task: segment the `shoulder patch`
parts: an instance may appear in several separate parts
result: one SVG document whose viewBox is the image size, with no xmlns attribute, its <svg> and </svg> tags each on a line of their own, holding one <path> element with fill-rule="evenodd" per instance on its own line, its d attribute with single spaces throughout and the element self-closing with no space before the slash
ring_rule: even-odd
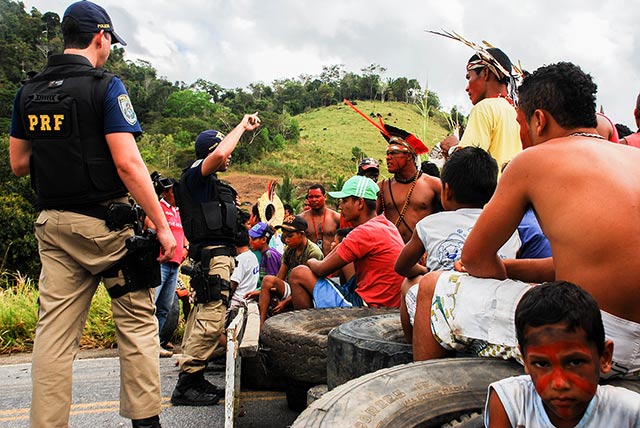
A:
<svg viewBox="0 0 640 428">
<path fill-rule="evenodd" d="M 134 125 L 137 121 L 137 117 L 134 110 L 131 102 L 127 94 L 122 94 L 118 96 L 118 104 L 120 108 L 122 114 L 124 118 L 130 125 Z"/>
</svg>

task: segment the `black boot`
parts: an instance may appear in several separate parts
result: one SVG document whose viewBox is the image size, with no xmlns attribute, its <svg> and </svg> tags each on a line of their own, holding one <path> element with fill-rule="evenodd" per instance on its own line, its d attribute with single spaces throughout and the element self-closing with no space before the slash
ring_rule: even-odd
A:
<svg viewBox="0 0 640 428">
<path fill-rule="evenodd" d="M 220 388 L 214 385 L 210 382 L 204 377 L 204 370 L 192 374 L 194 375 L 193 381 L 197 388 L 206 393 L 210 394 L 214 394 L 220 397 L 224 395 L 225 391 L 225 388 Z"/>
<path fill-rule="evenodd" d="M 143 419 L 134 419 L 132 420 L 132 424 L 133 428 L 161 428 L 161 426 L 158 415 L 155 416 Z"/>
<path fill-rule="evenodd" d="M 180 372 L 178 381 L 171 398 L 171 403 L 175 405 L 203 406 L 214 405 L 219 401 L 218 395 L 206 392 L 201 386 L 201 379 L 203 379 L 203 370 L 195 373 Z"/>
</svg>

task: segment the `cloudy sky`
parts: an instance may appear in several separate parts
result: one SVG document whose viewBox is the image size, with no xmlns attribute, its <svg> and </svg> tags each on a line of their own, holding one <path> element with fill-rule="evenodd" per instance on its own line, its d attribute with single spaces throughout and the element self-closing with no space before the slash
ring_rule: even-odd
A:
<svg viewBox="0 0 640 428">
<path fill-rule="evenodd" d="M 127 41 L 126 59 L 147 59 L 167 80 L 191 83 L 200 77 L 228 88 L 244 87 L 253 82 L 271 83 L 274 79 L 295 78 L 302 74 L 319 76 L 323 65 L 344 64 L 345 70 L 360 73 L 363 67 L 376 63 L 386 68 L 383 78 L 407 77 L 416 79 L 437 93 L 446 110 L 454 106 L 467 113 L 471 107 L 465 92 L 465 63 L 474 52 L 460 43 L 427 33 L 425 29 L 454 31 L 477 43 L 486 40 L 504 50 L 513 59 L 531 71 L 542 65 L 562 61 L 573 61 L 592 75 L 598 85 L 598 102 L 615 123 L 623 123 L 635 130 L 633 107 L 640 88 L 640 32 L 635 30 L 640 12 L 640 0 L 550 0 L 526 1 L 489 0 L 477 1 L 447 0 L 327 0 L 321 1 L 285 0 L 135 0 L 128 2 L 117 0 L 98 0 L 110 14 L 117 32 Z M 23 0 L 27 10 L 34 6 L 42 12 L 53 11 L 62 16 L 69 0 Z"/>
</svg>

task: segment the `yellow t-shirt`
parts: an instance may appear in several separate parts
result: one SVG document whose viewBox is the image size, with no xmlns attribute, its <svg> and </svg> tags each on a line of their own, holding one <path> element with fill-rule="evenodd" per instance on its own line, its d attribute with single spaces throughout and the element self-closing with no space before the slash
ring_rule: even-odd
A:
<svg viewBox="0 0 640 428">
<path fill-rule="evenodd" d="M 496 160 L 500 170 L 502 165 L 515 157 L 522 149 L 519 131 L 520 127 L 516 119 L 516 109 L 503 98 L 486 98 L 478 103 L 471 109 L 466 128 L 460 142 L 460 146 L 478 146 L 489 152 Z"/>
</svg>

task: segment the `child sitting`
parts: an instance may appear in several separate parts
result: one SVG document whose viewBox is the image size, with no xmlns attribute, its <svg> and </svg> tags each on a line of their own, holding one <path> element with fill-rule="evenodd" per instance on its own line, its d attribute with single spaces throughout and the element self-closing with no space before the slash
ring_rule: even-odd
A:
<svg viewBox="0 0 640 428">
<path fill-rule="evenodd" d="M 282 230 L 282 236 L 286 243 L 286 247 L 280 268 L 276 276 L 267 275 L 263 278 L 259 295 L 260 328 L 265 323 L 273 297 L 277 298 L 278 302 L 271 310 L 272 315 L 280 313 L 291 305 L 291 287 L 286 281 L 291 270 L 298 265 L 305 264 L 311 257 L 322 261 L 323 257 L 322 251 L 316 244 L 307 239 L 305 232 L 307 228 L 307 222 L 299 216 L 288 216 L 283 220 L 283 224 L 275 227 Z M 256 292 L 244 297 L 246 298 L 255 297 Z"/>
<path fill-rule="evenodd" d="M 407 342 L 411 343 L 413 322 L 416 304 L 418 285 L 420 278 L 429 271 L 454 269 L 454 263 L 460 259 L 464 243 L 481 212 L 483 207 L 492 197 L 497 185 L 498 169 L 496 161 L 484 150 L 478 147 L 465 147 L 454 152 L 443 167 L 441 177 L 442 183 L 441 202 L 445 211 L 427 216 L 418 222 L 410 240 L 405 246 L 396 260 L 395 269 L 397 273 L 408 278 L 402 283 L 401 320 Z M 501 249 L 499 254 L 501 258 L 515 258 L 521 242 L 516 231 Z M 418 263 L 426 253 L 426 266 Z"/>
<path fill-rule="evenodd" d="M 259 222 L 249 230 L 249 243 L 252 250 L 260 252 L 260 265 L 258 287 L 260 289 L 263 278 L 267 275 L 277 275 L 280 268 L 282 255 L 279 251 L 269 245 L 269 243 L 275 232 L 266 222 Z M 258 296 L 257 294 L 245 296 L 246 298 Z"/>
<path fill-rule="evenodd" d="M 230 323 L 232 314 L 237 313 L 237 309 L 244 305 L 244 295 L 249 292 L 255 290 L 258 284 L 258 277 L 259 269 L 257 257 L 248 249 L 249 237 L 245 229 L 241 229 L 236 244 L 236 266 L 230 278 L 231 286 L 231 299 L 229 308 L 227 311 L 227 325 Z"/>
<path fill-rule="evenodd" d="M 552 282 L 533 287 L 525 293 L 516 308 L 515 321 L 517 340 L 527 375 L 504 379 L 490 384 L 485 412 L 485 425 L 490 428 L 515 427 L 567 428 L 574 427 L 638 427 L 640 423 L 640 395 L 624 388 L 598 385 L 599 377 L 612 369 L 613 341 L 606 341 L 600 310 L 592 296 L 574 284 L 566 282 Z"/>
<path fill-rule="evenodd" d="M 230 303 L 225 315 L 225 327 L 228 327 L 238 313 L 239 308 L 244 305 L 244 295 L 256 289 L 258 281 L 258 276 L 259 268 L 258 261 L 254 253 L 249 250 L 249 236 L 246 229 L 242 228 L 239 232 L 236 242 L 236 266 L 230 277 L 231 290 L 230 294 L 231 296 Z M 226 332 L 221 337 L 221 352 L 226 346 Z"/>
</svg>

